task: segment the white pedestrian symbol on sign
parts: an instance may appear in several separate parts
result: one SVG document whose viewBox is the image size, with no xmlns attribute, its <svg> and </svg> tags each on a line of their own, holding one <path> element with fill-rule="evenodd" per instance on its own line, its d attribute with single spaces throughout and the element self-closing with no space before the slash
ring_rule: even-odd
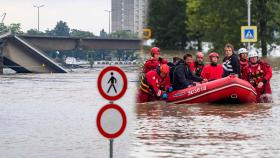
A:
<svg viewBox="0 0 280 158">
<path fill-rule="evenodd" d="M 244 34 L 245 32 L 245 39 L 254 39 L 254 30 L 252 29 L 247 29 L 249 30 L 245 30 Z"/>
</svg>

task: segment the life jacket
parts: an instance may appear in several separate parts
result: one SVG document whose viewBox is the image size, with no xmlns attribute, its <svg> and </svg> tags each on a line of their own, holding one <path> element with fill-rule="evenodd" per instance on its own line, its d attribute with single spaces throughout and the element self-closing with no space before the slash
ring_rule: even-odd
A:
<svg viewBox="0 0 280 158">
<path fill-rule="evenodd" d="M 244 68 L 245 70 L 247 66 L 248 68 L 248 60 L 247 59 L 244 61 L 240 60 L 239 64 L 240 62 L 240 67 L 243 71 Z"/>
<path fill-rule="evenodd" d="M 149 94 L 150 95 L 158 97 L 156 94 L 155 90 L 153 88 L 147 81 L 147 80 L 146 76 L 142 76 L 141 82 L 140 85 L 140 89 L 144 92 Z M 157 86 L 160 91 L 164 91 L 165 87 L 166 80 L 161 81 L 163 82 L 157 83 L 156 84 L 156 88 Z M 157 74 L 159 74 L 159 68 L 158 66 L 156 70 Z M 167 79 L 167 78 L 168 77 L 164 78 Z"/>
<path fill-rule="evenodd" d="M 146 78 L 144 76 L 143 74 L 140 85 L 140 89 L 144 92 L 149 94 L 150 95 L 155 96 L 155 92 L 151 86 L 149 85 L 148 84 Z"/>
<path fill-rule="evenodd" d="M 261 68 L 262 64 L 261 66 L 262 63 L 259 63 L 257 66 L 257 71 L 253 71 L 251 66 L 249 66 L 249 75 L 248 77 L 249 81 L 251 84 L 252 85 L 255 87 L 257 86 L 259 82 L 263 81 L 264 76 L 264 72 Z"/>
<path fill-rule="evenodd" d="M 245 79 L 245 74 L 247 70 L 248 66 L 248 60 L 247 59 L 244 61 L 240 60 L 239 62 L 240 66 L 240 77 L 241 79 Z"/>
</svg>

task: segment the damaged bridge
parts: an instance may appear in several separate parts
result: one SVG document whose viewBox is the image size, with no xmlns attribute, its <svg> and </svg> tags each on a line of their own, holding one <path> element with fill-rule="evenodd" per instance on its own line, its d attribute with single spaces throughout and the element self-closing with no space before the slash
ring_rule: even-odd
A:
<svg viewBox="0 0 280 158">
<path fill-rule="evenodd" d="M 62 51 L 80 49 L 86 50 L 107 49 L 115 50 L 122 49 L 140 50 L 141 44 L 141 39 L 112 39 L 90 38 L 66 37 L 58 37 L 36 36 L 22 36 L 14 35 L 10 33 L 0 34 L 0 75 L 3 70 L 3 66 L 8 67 L 14 70 L 18 73 L 65 73 L 68 71 L 45 54 L 46 51 L 55 51 L 57 50 Z"/>
</svg>

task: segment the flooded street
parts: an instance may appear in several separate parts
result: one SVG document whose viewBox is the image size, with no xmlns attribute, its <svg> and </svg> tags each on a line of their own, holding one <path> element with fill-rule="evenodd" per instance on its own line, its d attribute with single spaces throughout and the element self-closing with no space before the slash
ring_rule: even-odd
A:
<svg viewBox="0 0 280 158">
<path fill-rule="evenodd" d="M 137 121 L 138 125 L 135 131 L 136 140 L 133 157 L 202 157 L 241 157 L 245 156 L 250 157 L 276 157 L 280 155 L 280 116 L 280 106 L 274 105 L 255 105 L 233 106 L 211 105 L 207 104 L 201 105 L 177 105 L 152 104 L 145 106 L 138 106 Z"/>
<path fill-rule="evenodd" d="M 273 92 L 274 104 L 229 105 L 197 104 L 189 105 L 182 105 L 168 104 L 161 102 L 157 102 L 146 104 L 141 104 L 137 105 L 136 114 L 136 119 L 137 125 L 135 130 L 133 150 L 131 157 L 136 158 L 148 157 L 157 158 L 183 157 L 235 157 L 280 157 L 280 104 L 279 95 L 280 97 L 279 84 L 280 73 L 278 70 L 273 72 L 273 77 L 271 83 Z M 279 69 L 275 65 L 274 70 Z"/>
<path fill-rule="evenodd" d="M 279 82 L 280 72 L 275 65 L 271 83 L 273 90 L 274 104 L 226 105 L 201 104 L 187 105 L 177 105 L 158 102 L 134 105 L 134 101 L 137 85 L 137 72 L 126 70 L 128 78 L 128 90 L 123 98 L 116 102 L 126 111 L 128 123 L 125 133 L 114 141 L 114 157 L 121 158 L 129 157 L 134 158 L 207 157 L 279 157 L 280 153 L 280 99 Z M 102 137 L 97 130 L 95 121 L 98 110 L 104 105 L 108 103 L 98 92 L 96 85 L 96 81 L 99 71 L 77 72 L 65 74 L 17 74 L 0 76 L 0 157 L 11 158 L 55 158 L 59 157 L 76 158 L 100 158 L 109 157 L 109 141 Z"/>
</svg>

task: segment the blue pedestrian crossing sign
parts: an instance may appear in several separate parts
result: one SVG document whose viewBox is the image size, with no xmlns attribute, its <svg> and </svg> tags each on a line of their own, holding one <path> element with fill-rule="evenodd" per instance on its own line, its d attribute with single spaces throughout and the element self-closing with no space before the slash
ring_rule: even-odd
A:
<svg viewBox="0 0 280 158">
<path fill-rule="evenodd" d="M 257 42 L 257 27 L 255 26 L 241 26 L 241 42 Z"/>
</svg>

